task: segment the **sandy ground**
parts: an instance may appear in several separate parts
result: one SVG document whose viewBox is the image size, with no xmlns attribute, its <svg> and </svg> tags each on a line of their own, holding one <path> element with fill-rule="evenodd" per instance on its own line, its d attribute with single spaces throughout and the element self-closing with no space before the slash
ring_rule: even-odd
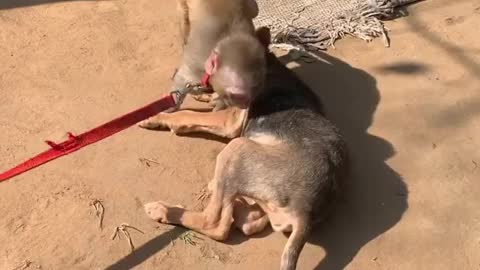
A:
<svg viewBox="0 0 480 270">
<path fill-rule="evenodd" d="M 344 131 L 352 153 L 354 168 L 346 198 L 336 215 L 317 230 L 301 254 L 299 269 L 437 269 L 480 269 L 480 119 L 480 41 L 478 29 L 480 22 L 480 1 L 437 0 L 423 2 L 409 8 L 409 16 L 386 22 L 391 31 L 392 48 L 383 48 L 381 40 L 368 43 L 349 38 L 339 42 L 338 49 L 319 54 L 325 61 L 312 64 L 290 64 L 322 96 L 330 117 Z M 142 207 L 143 203 L 159 199 L 194 207 L 202 207 L 197 198 L 212 176 L 215 158 L 225 143 L 206 139 L 174 136 L 168 132 L 155 132 L 133 127 L 104 141 L 0 184 L 0 269 L 277 269 L 286 237 L 269 231 L 248 239 L 235 231 L 226 244 L 204 239 L 196 245 L 186 244 L 180 237 L 184 230 L 154 223 L 147 219 Z M 45 149 L 44 139 L 62 140 L 66 131 L 80 133 L 156 99 L 168 89 L 170 76 L 178 60 L 179 53 L 172 1 L 70 1 L 45 4 L 41 1 L 19 1 L 1 0 L 0 8 L 0 170 L 4 170 Z M 110 240 L 113 228 L 125 222 L 144 232 L 130 231 L 136 249 L 131 255 L 125 238 Z M 104 226 L 102 231 L 89 203 L 94 199 L 101 199 L 105 208 Z"/>
</svg>

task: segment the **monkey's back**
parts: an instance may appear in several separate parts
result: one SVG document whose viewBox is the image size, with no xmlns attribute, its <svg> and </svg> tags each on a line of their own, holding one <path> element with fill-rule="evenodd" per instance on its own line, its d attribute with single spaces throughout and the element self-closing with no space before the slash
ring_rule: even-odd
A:
<svg viewBox="0 0 480 270">
<path fill-rule="evenodd" d="M 219 41 L 228 36 L 238 33 L 254 35 L 254 28 L 251 14 L 246 14 L 252 12 L 250 7 L 246 4 L 247 0 L 186 0 L 188 21 L 188 33 L 183 50 L 181 64 L 177 78 L 179 85 L 183 85 L 185 80 L 199 81 L 204 71 L 204 63 Z"/>
<path fill-rule="evenodd" d="M 189 17 L 191 28 L 191 36 L 189 36 L 188 41 L 194 43 L 198 39 L 209 40 L 212 42 L 210 50 L 212 50 L 214 45 L 221 39 L 229 34 L 236 32 L 246 32 L 250 34 L 254 34 L 254 27 L 251 15 L 248 14 L 251 8 L 247 6 L 245 0 L 192 0 L 188 1 L 189 9 Z"/>
</svg>

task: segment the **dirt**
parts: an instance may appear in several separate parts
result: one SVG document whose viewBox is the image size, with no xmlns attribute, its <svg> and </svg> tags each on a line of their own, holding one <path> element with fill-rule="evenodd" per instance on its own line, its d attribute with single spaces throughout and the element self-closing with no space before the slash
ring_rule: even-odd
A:
<svg viewBox="0 0 480 270">
<path fill-rule="evenodd" d="M 480 40 L 477 35 L 480 22 L 480 2 L 439 0 L 422 2 L 407 8 L 409 15 L 387 22 L 393 46 L 384 49 L 381 39 L 368 43 L 348 37 L 337 43 L 337 48 L 318 55 L 324 60 L 311 64 L 299 62 L 288 64 L 320 93 L 330 118 L 343 130 L 352 153 L 353 167 L 345 198 L 334 216 L 315 231 L 301 255 L 298 269 L 480 269 L 480 149 Z M 142 207 L 144 203 L 159 199 L 198 208 L 198 194 L 205 188 L 213 173 L 215 158 L 225 143 L 205 138 L 179 137 L 167 132 L 155 132 L 133 127 L 112 137 L 0 184 L 0 269 L 277 269 L 286 236 L 268 231 L 248 239 L 235 231 L 225 244 L 204 238 L 186 242 L 183 229 L 157 224 L 147 219 Z M 44 139 L 63 140 L 67 131 L 80 133 L 155 100 L 167 91 L 179 54 L 173 1 L 17 1 L 1 0 L 0 7 L 0 172 L 46 149 Z M 128 229 L 135 248 L 133 253 L 124 237 L 112 240 L 113 229 L 125 222 L 143 232 Z M 96 199 L 101 200 L 105 210 L 102 230 L 91 202 Z"/>
</svg>

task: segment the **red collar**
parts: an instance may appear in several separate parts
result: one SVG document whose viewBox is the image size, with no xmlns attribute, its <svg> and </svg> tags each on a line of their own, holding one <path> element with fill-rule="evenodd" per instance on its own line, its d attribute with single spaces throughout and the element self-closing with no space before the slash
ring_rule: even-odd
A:
<svg viewBox="0 0 480 270">
<path fill-rule="evenodd" d="M 209 84 L 210 74 L 209 74 L 206 72 L 205 72 L 202 77 L 201 79 L 201 83 L 200 81 L 202 87 L 207 87 L 211 86 Z"/>
</svg>

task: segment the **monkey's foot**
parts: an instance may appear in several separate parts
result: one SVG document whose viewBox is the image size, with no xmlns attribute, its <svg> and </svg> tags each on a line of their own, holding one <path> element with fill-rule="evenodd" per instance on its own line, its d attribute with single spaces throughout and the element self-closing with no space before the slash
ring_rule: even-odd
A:
<svg viewBox="0 0 480 270">
<path fill-rule="evenodd" d="M 172 223 L 172 221 L 177 219 L 176 215 L 178 214 L 176 210 L 183 210 L 184 206 L 178 205 L 173 206 L 161 201 L 156 201 L 158 202 L 151 202 L 144 205 L 144 208 L 147 215 L 152 219 L 159 222 L 164 223 Z"/>
</svg>

